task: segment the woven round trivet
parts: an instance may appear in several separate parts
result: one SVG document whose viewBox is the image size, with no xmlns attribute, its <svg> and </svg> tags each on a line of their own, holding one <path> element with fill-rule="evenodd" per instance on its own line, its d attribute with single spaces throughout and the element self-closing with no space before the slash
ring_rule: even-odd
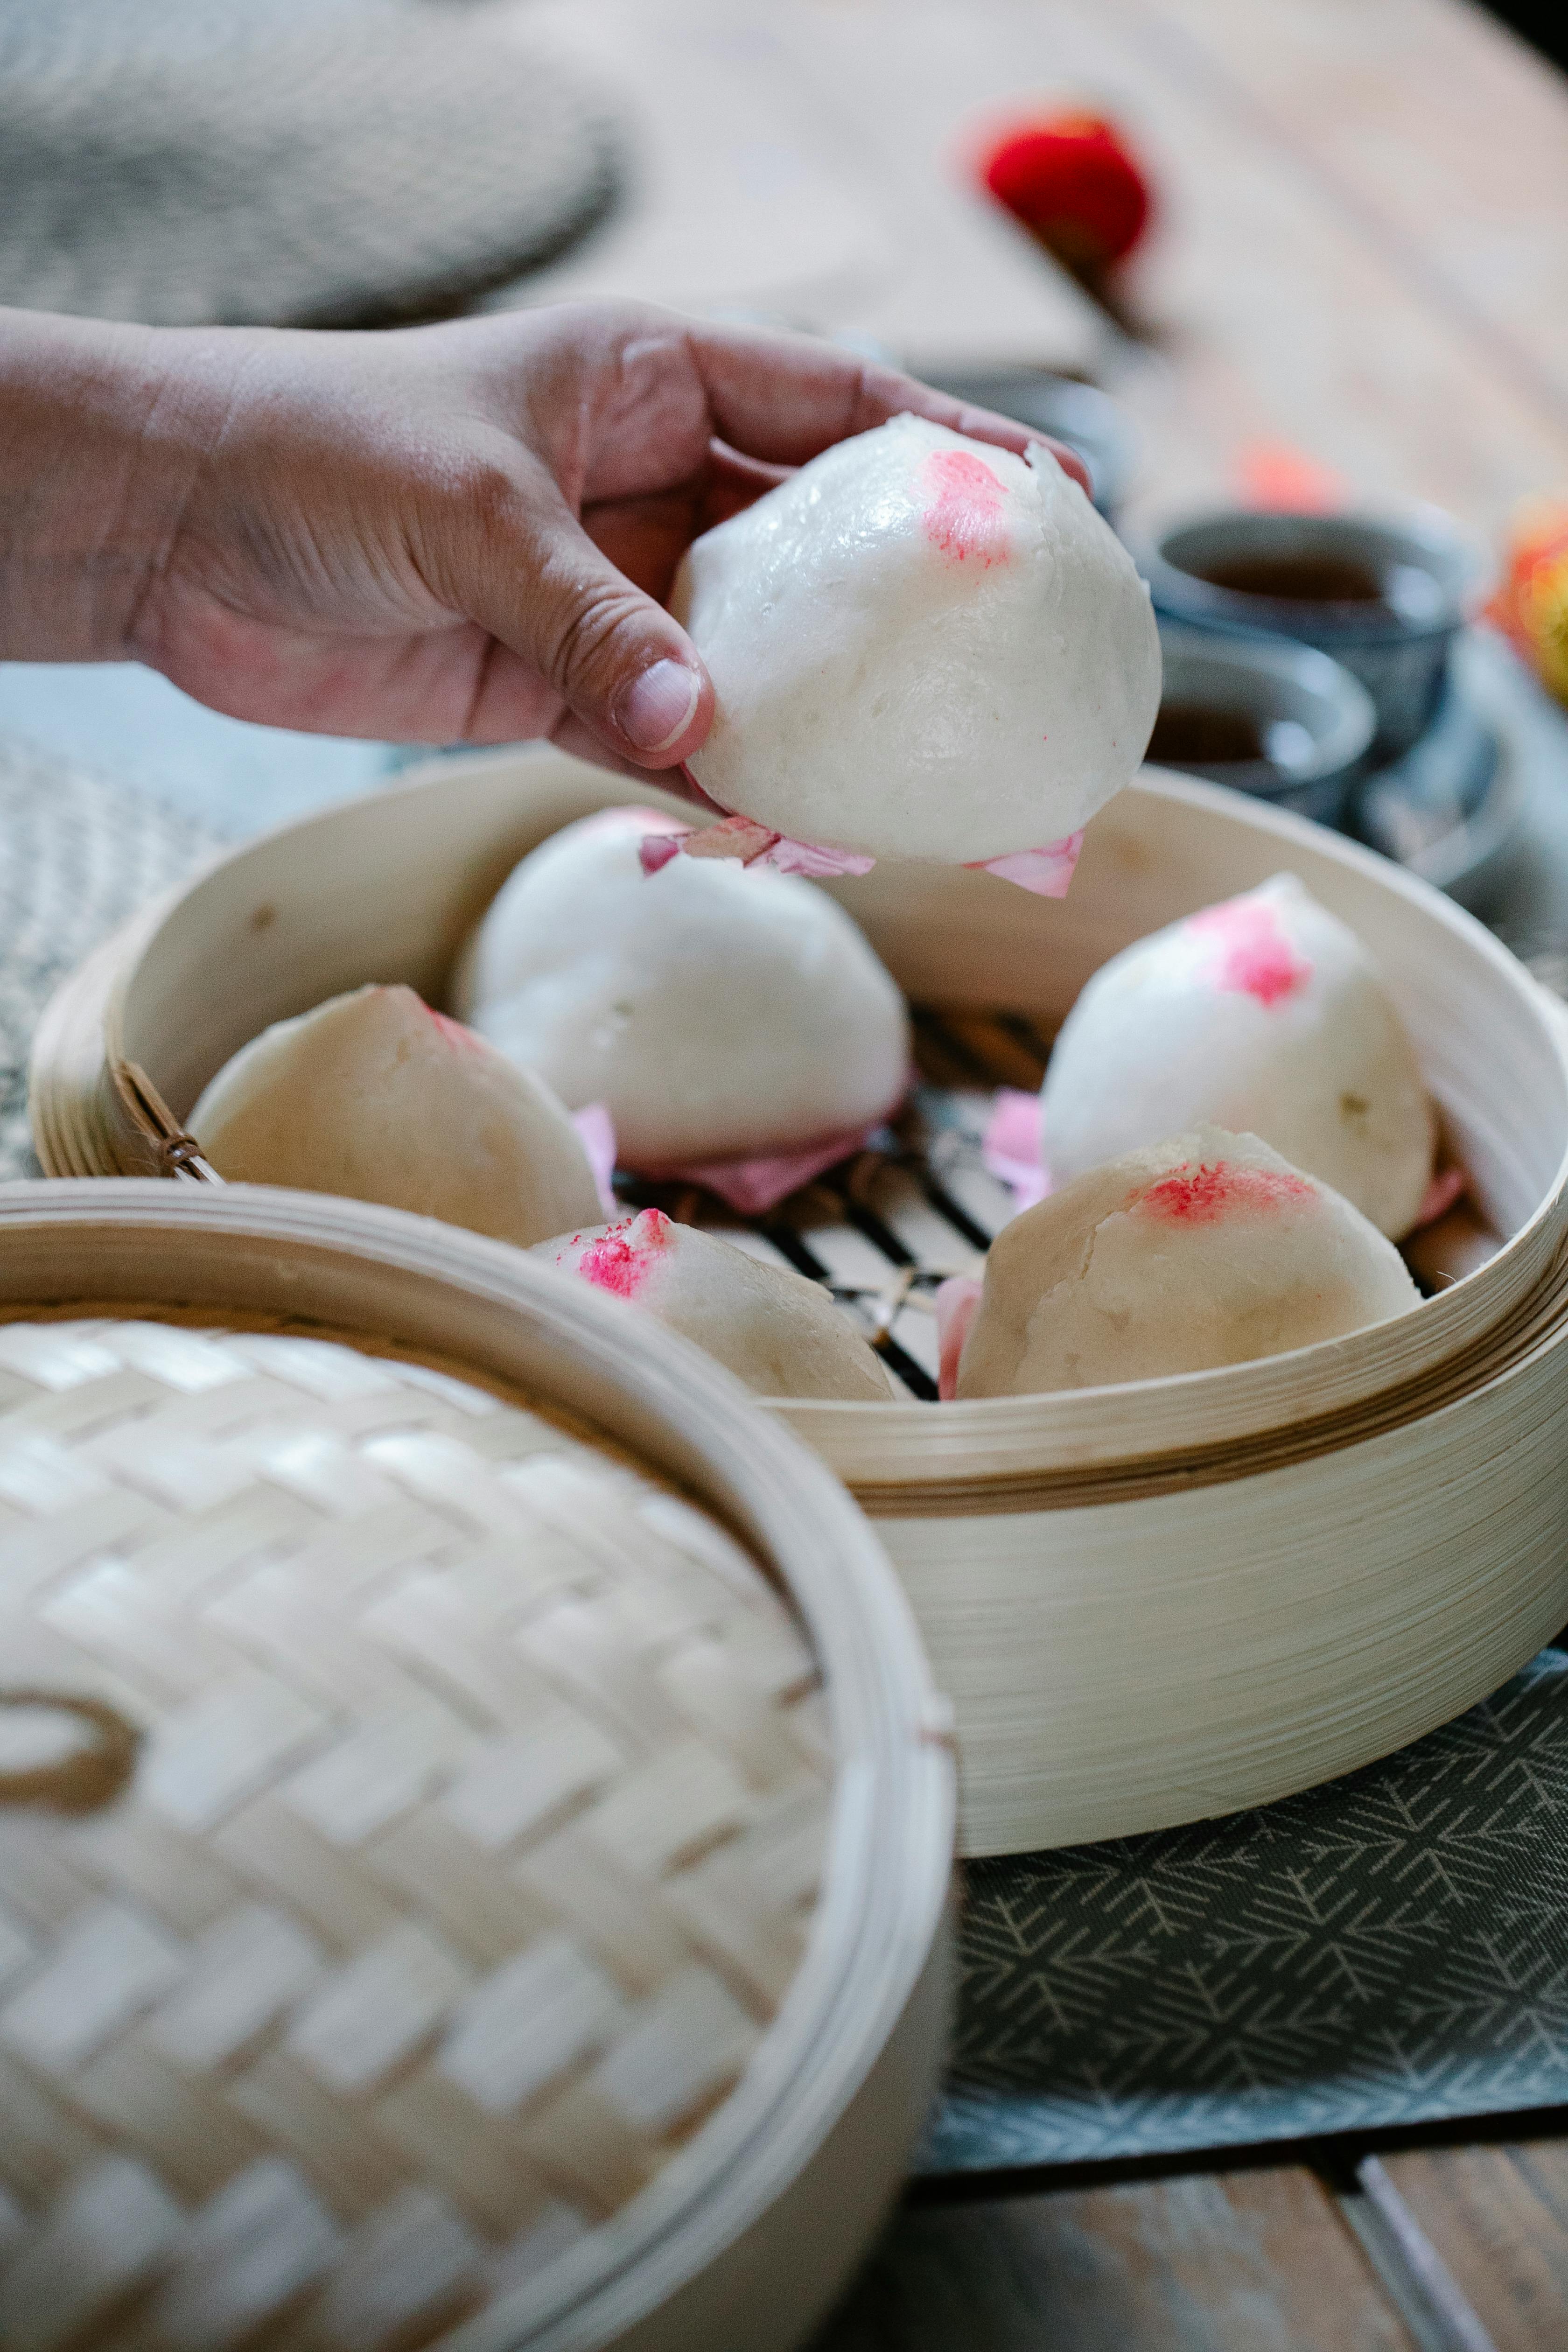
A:
<svg viewBox="0 0 1568 2352">
<path fill-rule="evenodd" d="M 402 0 L 100 0 L 0 1 L 0 302 L 152 323 L 371 324 L 445 312 L 555 254 L 599 213 L 611 193 L 614 137 L 602 108 L 549 54 L 466 13 L 438 12 Z"/>
<path fill-rule="evenodd" d="M 311 1337 L 78 1318 L 0 1325 L 0 2341 L 12 2352 L 200 2352 L 232 2344 L 410 2352 L 580 2243 L 649 2180 L 737 2082 L 795 1970 L 816 1893 L 832 1780 L 812 1654 L 764 1575 L 709 1516 L 559 1422 L 444 1374 Z"/>
<path fill-rule="evenodd" d="M 37 1020 L 58 982 L 126 919 L 185 875 L 218 844 L 199 824 L 44 750 L 0 738 L 0 1181 L 37 1172 L 26 1128 L 26 1066 Z"/>
</svg>

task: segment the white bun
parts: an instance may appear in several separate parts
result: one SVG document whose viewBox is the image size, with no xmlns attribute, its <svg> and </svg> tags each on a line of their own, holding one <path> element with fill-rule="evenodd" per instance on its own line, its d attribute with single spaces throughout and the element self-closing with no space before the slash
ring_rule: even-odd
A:
<svg viewBox="0 0 1568 2352">
<path fill-rule="evenodd" d="M 1135 942 L 1103 966 L 1085 986 L 1057 1038 L 1041 1096 L 1045 1156 L 1058 1181 L 1201 1122 L 1259 1135 L 1293 1165 L 1335 1187 L 1384 1233 L 1397 1240 L 1412 1227 L 1432 1172 L 1436 1128 L 1413 1045 L 1369 951 L 1289 874 Z"/>
<path fill-rule="evenodd" d="M 525 1246 L 580 1219 L 602 1214 L 587 1156 L 563 1107 L 547 1087 L 462 1026 L 431 1012 L 409 987 L 370 985 L 268 1028 L 231 1058 L 205 1089 L 188 1122 L 205 1154 L 224 1178 L 338 1194 L 406 1209 Z"/>
<path fill-rule="evenodd" d="M 1268 1357 L 1394 1318 L 1420 1304 L 1418 1292 L 1394 1245 L 1337 1192 L 1296 1171 L 1258 1138 L 1205 1127 L 1099 1168 L 1022 1214 L 1003 1230 L 989 1252 L 981 1302 L 959 1363 L 957 1396 L 973 1398 L 1106 1385 L 1188 1372 Z"/>
<path fill-rule="evenodd" d="M 645 833 L 668 821 L 625 808 L 570 824 L 523 859 L 497 897 L 458 965 L 453 986 L 458 1011 L 515 1062 L 538 1069 L 572 1108 L 601 1101 L 612 1115 L 622 1164 L 644 1170 L 794 1150 L 863 1126 L 891 1109 L 906 1087 L 910 1049 L 907 1014 L 900 991 L 849 917 L 814 885 L 792 877 L 744 869 L 736 861 L 676 856 L 651 877 L 643 875 L 637 847 Z"/>
<path fill-rule="evenodd" d="M 1162 662 L 1152 606 L 1130 557 L 1078 485 L 1042 446 L 1027 459 L 908 415 L 826 450 L 773 492 L 694 542 L 678 575 L 670 604 L 707 661 L 717 696 L 712 732 L 689 765 L 714 800 L 794 838 L 877 856 L 970 864 L 1049 843 L 1078 831 L 1139 767 L 1158 707 Z"/>
<path fill-rule="evenodd" d="M 537 1248 L 532 1254 L 648 1312 L 728 1367 L 751 1389 L 763 1396 L 890 1401 L 890 1380 L 874 1353 L 820 1288 L 798 1275 L 755 1260 L 731 1244 L 649 1211 L 562 1236 Z"/>
</svg>

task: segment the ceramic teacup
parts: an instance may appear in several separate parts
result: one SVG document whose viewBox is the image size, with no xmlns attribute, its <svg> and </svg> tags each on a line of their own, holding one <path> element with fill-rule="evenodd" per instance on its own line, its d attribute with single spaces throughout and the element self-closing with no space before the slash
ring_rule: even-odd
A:
<svg viewBox="0 0 1568 2352">
<path fill-rule="evenodd" d="M 1361 683 L 1336 661 L 1313 648 L 1278 639 L 1232 637 L 1162 623 L 1161 637 L 1164 668 L 1161 709 L 1147 756 L 1153 762 L 1234 786 L 1327 824 L 1341 824 L 1374 734 L 1373 701 Z"/>
<path fill-rule="evenodd" d="M 1266 633 L 1313 646 L 1352 671 L 1371 694 L 1376 713 L 1375 760 L 1394 759 L 1423 735 L 1441 699 L 1450 646 L 1464 619 L 1464 597 L 1476 566 L 1463 541 L 1438 521 L 1405 522 L 1347 515 L 1322 516 L 1234 510 L 1192 519 L 1166 530 L 1142 562 L 1159 612 L 1191 626 L 1234 636 Z"/>
</svg>

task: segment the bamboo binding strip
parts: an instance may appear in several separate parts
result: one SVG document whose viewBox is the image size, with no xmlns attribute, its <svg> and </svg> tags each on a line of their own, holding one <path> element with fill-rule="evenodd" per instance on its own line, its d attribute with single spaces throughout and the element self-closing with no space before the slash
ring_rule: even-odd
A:
<svg viewBox="0 0 1568 2352">
<path fill-rule="evenodd" d="M 201 2352 L 224 2342 L 375 2352 L 431 2343 L 616 2342 L 611 2284 L 640 2245 L 715 2235 L 715 2174 L 756 2172 L 803 2154 L 778 2099 L 825 2065 L 815 2042 L 845 1993 L 844 1927 L 860 1933 L 866 1827 L 844 1816 L 839 1745 L 885 1780 L 863 1712 L 879 1567 L 864 1630 L 816 1647 L 752 1556 L 647 1448 L 660 1414 L 628 1411 L 647 1362 L 596 1385 L 596 1429 L 520 1398 L 570 1328 L 589 1370 L 596 1315 L 512 1253 L 390 1213 L 226 1187 L 5 1187 L 0 1222 L 0 2340 L 22 2352 Z M 896 1897 L 870 2030 L 894 2028 L 934 1932 L 943 1863 L 940 1750 L 901 1859 L 925 1879 L 923 1898 Z M 713 1382 L 738 1430 L 702 1433 L 714 1454 L 753 1424 L 751 1508 L 774 1523 L 761 1557 L 789 1583 L 793 1546 L 768 1487 L 796 1451 Z M 830 1555 L 856 1522 L 810 1463 L 799 1535 Z M 486 1285 L 534 1342 L 496 1350 L 476 1327 Z M 152 1319 L 134 1291 L 183 1262 L 178 1320 Z M 833 2290 L 843 2242 L 785 2298 L 779 2326 Z M 886 2194 L 917 2119 L 895 2098 L 877 2194 Z M 432 1366 L 416 1297 L 468 1379 Z M 121 1312 L 73 1315 L 60 1292 L 85 1282 Z M 819 1885 L 848 1917 L 826 1938 L 814 1927 Z M 919 1660 L 893 1610 L 893 1681 Z M 675 1413 L 693 1444 L 711 1397 Z M 337 1340 L 308 1317 L 319 1303 L 345 1322 Z M 688 1367 L 655 1340 L 667 1386 Z M 847 2235 L 869 2224 L 858 2183 Z"/>
</svg>

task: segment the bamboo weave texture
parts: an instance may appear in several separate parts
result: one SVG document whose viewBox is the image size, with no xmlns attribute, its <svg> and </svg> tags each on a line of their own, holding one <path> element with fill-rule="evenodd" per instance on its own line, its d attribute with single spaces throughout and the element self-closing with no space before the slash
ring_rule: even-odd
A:
<svg viewBox="0 0 1568 2352">
<path fill-rule="evenodd" d="M 738 2081 L 795 1969 L 816 1888 L 831 1778 L 812 1656 L 763 1573 L 703 1513 L 548 1420 L 441 1374 L 310 1338 L 70 1320 L 0 1326 L 0 2341 L 11 2351 L 216 2352 L 228 2344 L 381 2352 L 422 2344 L 580 2241 L 648 2181 Z"/>
</svg>

